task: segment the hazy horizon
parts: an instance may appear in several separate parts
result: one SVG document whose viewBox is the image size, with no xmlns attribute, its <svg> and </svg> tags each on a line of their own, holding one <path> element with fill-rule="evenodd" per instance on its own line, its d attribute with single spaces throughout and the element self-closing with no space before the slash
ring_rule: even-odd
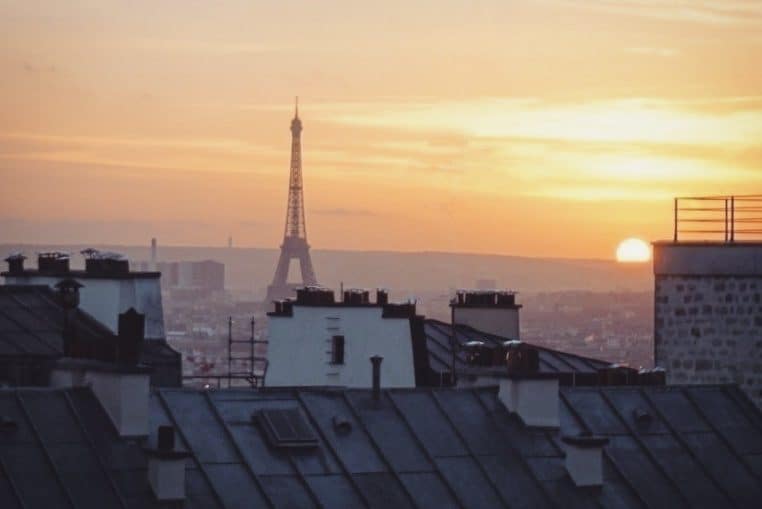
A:
<svg viewBox="0 0 762 509">
<path fill-rule="evenodd" d="M 434 254 L 531 259 L 551 260 L 588 261 L 611 263 L 617 263 L 615 256 L 597 258 L 591 257 L 525 255 L 512 253 L 499 253 L 464 251 L 447 251 L 428 249 L 407 250 L 403 249 L 356 249 L 326 248 L 311 246 L 310 251 L 315 252 L 377 253 L 402 254 Z M 34 254 L 50 249 L 63 248 L 64 252 L 75 255 L 79 254 L 78 249 L 89 247 L 100 249 L 118 248 L 148 250 L 150 249 L 150 238 L 148 243 L 79 242 L 75 241 L 61 242 L 17 242 L 0 240 L 0 248 L 19 248 L 28 247 L 37 249 L 23 253 L 32 259 Z M 231 249 L 226 245 L 187 244 L 164 244 L 159 241 L 158 248 L 197 249 L 224 250 L 232 249 L 249 250 L 259 250 L 280 252 L 280 246 L 258 246 L 254 245 L 248 246 L 233 245 Z M 651 265 L 647 263 L 632 263 L 628 265 Z M 65 248 L 72 248 L 71 252 L 65 250 Z M 0 256 L 6 253 L 0 252 Z"/>
<path fill-rule="evenodd" d="M 562 291 L 651 291 L 653 282 L 650 264 L 622 264 L 612 260 L 528 257 L 471 253 L 366 251 L 330 250 L 313 249 L 311 255 L 319 283 L 337 290 L 344 283 L 347 287 L 390 288 L 396 301 L 423 292 L 429 294 L 446 295 L 454 288 L 475 288 L 478 279 L 492 279 L 497 287 L 532 293 Z M 162 245 L 159 240 L 157 261 L 180 261 L 213 259 L 226 265 L 226 285 L 229 290 L 255 293 L 259 298 L 264 297 L 265 288 L 271 282 L 279 251 L 277 247 L 256 248 L 244 247 L 229 249 L 225 247 L 177 246 Z M 137 245 L 71 244 L 25 245 L 0 243 L 0 254 L 26 246 L 27 267 L 36 267 L 33 246 L 42 249 L 63 249 L 74 254 L 71 264 L 73 268 L 82 268 L 84 262 L 78 251 L 86 246 L 114 250 L 126 255 L 131 262 L 149 261 L 150 249 L 148 244 Z M 291 282 L 298 282 L 296 263 L 291 266 Z"/>
</svg>

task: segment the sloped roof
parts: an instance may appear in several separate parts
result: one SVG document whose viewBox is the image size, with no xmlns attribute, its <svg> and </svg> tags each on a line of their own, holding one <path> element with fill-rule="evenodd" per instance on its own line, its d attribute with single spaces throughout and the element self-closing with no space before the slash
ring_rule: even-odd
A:
<svg viewBox="0 0 762 509">
<path fill-rule="evenodd" d="M 62 390 L 24 388 L 0 390 L 0 487 L 0 505 L 3 509 L 28 508 L 85 508 L 156 507 L 155 501 L 147 480 L 147 462 L 140 445 L 120 439 L 107 415 L 91 391 L 85 388 Z"/>
<path fill-rule="evenodd" d="M 64 309 L 51 288 L 45 285 L 0 285 L 0 357 L 38 357 L 57 358 L 63 355 Z M 101 342 L 105 340 L 114 340 L 115 336 L 111 330 L 85 311 L 77 308 L 75 317 L 76 323 L 76 333 L 79 340 L 88 343 Z M 165 341 L 143 341 L 141 361 L 152 365 L 175 360 L 179 355 Z"/>
<path fill-rule="evenodd" d="M 539 351 L 539 369 L 541 373 L 563 373 L 592 374 L 601 369 L 611 366 L 610 362 L 576 355 L 535 345 L 530 345 Z M 429 359 L 429 367 L 438 372 L 450 372 L 452 363 L 452 325 L 447 323 L 432 319 L 426 319 L 424 323 L 424 331 Z M 511 339 L 483 332 L 466 325 L 456 324 L 454 328 L 456 341 L 461 345 L 471 341 L 482 341 L 488 345 L 498 346 Z M 456 353 L 456 370 L 469 369 L 474 369 L 466 363 L 466 350 L 461 348 Z M 483 370 L 489 371 L 489 368 Z"/>
<path fill-rule="evenodd" d="M 762 415 L 735 386 L 646 387 L 564 387 L 561 392 L 561 430 L 529 429 L 500 403 L 496 388 L 384 390 L 377 403 L 369 390 L 316 389 L 220 390 L 159 389 L 151 394 L 151 430 L 166 424 L 176 426 L 178 446 L 192 453 L 186 469 L 186 507 L 466 507 L 471 508 L 602 507 L 757 507 L 762 494 Z M 59 507 L 74 499 L 76 507 L 156 507 L 148 486 L 145 455 L 137 443 L 119 440 L 106 416 L 88 389 L 58 390 L 0 390 L 0 414 L 15 419 L 19 427 L 10 433 L 0 430 L 0 507 Z M 589 431 L 609 437 L 604 458 L 604 486 L 596 491 L 576 489 L 565 471 L 560 435 Z M 267 409 L 295 409 L 318 438 L 317 448 L 279 448 L 270 443 L 256 415 Z"/>
<path fill-rule="evenodd" d="M 46 285 L 0 285 L 0 356 L 26 356 L 59 357 L 63 352 L 64 309 L 57 299 L 53 290 Z M 113 337 L 113 332 L 84 311 L 78 309 L 76 313 L 76 328 L 78 336 L 84 341 L 96 341 L 108 337 Z"/>
</svg>

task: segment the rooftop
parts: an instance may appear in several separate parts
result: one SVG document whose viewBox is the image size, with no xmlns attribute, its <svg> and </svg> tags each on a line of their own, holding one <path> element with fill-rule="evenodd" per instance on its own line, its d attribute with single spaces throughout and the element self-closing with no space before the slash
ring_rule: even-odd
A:
<svg viewBox="0 0 762 509">
<path fill-rule="evenodd" d="M 382 308 L 382 318 L 412 318 L 416 313 L 416 303 L 412 301 L 401 303 L 390 303 L 388 290 L 382 289 L 376 289 L 375 302 L 370 299 L 370 291 L 363 289 L 344 289 L 341 301 L 336 300 L 334 290 L 319 286 L 304 286 L 296 288 L 296 299 L 274 300 L 274 311 L 266 313 L 272 317 L 288 317 L 293 316 L 293 307 L 298 306 L 327 308 Z"/>
<path fill-rule="evenodd" d="M 1 276 L 18 278 L 41 277 L 91 279 L 133 279 L 160 278 L 161 272 L 142 272 L 130 271 L 128 260 L 120 254 L 111 252 L 103 252 L 89 247 L 81 252 L 85 260 L 85 270 L 71 270 L 70 265 L 70 257 L 69 253 L 55 251 L 38 253 L 37 259 L 38 267 L 34 269 L 24 267 L 25 256 L 21 253 L 12 253 L 4 259 L 8 264 L 8 270 L 0 273 Z"/>
<path fill-rule="evenodd" d="M 15 363 L 30 359 L 51 360 L 64 356 L 65 315 L 64 305 L 55 291 L 46 285 L 0 285 L 0 364 Z M 93 356 L 99 358 L 112 358 L 117 341 L 116 335 L 107 327 L 81 309 L 77 308 L 72 318 L 73 328 L 78 344 L 85 348 Z M 173 364 L 179 355 L 164 341 L 143 341 L 140 356 L 141 362 L 154 366 L 168 363 Z M 164 374 L 157 371 L 153 380 L 164 380 Z M 27 379 L 26 384 L 32 383 Z"/>
<path fill-rule="evenodd" d="M 562 388 L 560 404 L 561 430 L 528 428 L 501 404 L 495 388 L 383 390 L 377 402 L 369 390 L 320 389 L 199 391 L 183 389 L 162 389 L 151 393 L 151 431 L 168 424 L 176 428 L 179 449 L 191 452 L 186 469 L 186 507 L 513 507 L 757 507 L 762 494 L 762 414 L 733 386 L 666 387 L 624 387 Z M 161 507 L 152 496 L 147 479 L 145 443 L 120 439 L 90 389 L 47 390 L 1 389 L 0 404 L 0 507 Z M 610 439 L 604 451 L 604 485 L 596 490 L 576 488 L 565 470 L 561 438 L 582 432 Z M 270 418 L 285 417 L 304 426 L 304 441 L 274 442 L 261 415 L 264 410 Z"/>
<path fill-rule="evenodd" d="M 561 382 L 565 383 L 566 379 L 586 375 L 596 375 L 602 370 L 613 366 L 610 362 L 576 355 L 535 345 L 524 344 L 538 351 L 539 357 L 539 373 L 555 374 L 562 375 Z M 486 346 L 499 347 L 511 339 L 486 333 L 465 325 L 456 324 L 454 328 L 456 341 L 460 345 L 455 354 L 455 370 L 460 373 L 495 375 L 507 374 L 504 362 L 494 366 L 475 366 L 467 362 L 468 350 L 464 347 L 470 342 L 483 342 Z M 453 357 L 452 350 L 452 341 L 453 327 L 448 323 L 433 319 L 427 319 L 423 322 L 430 369 L 438 373 L 449 373 L 452 368 Z"/>
</svg>

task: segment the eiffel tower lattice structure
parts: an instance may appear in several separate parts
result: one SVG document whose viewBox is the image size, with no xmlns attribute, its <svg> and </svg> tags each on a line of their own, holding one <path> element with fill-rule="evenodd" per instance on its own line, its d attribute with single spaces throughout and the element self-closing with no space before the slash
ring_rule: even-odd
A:
<svg viewBox="0 0 762 509">
<path fill-rule="evenodd" d="M 288 201 L 287 206 L 284 237 L 278 262 L 273 280 L 267 291 L 267 302 L 294 296 L 294 288 L 310 285 L 316 285 L 317 281 L 311 259 L 307 239 L 304 205 L 301 154 L 301 141 L 302 123 L 298 114 L 298 97 L 295 112 L 290 129 L 292 134 L 291 155 Z M 298 259 L 301 271 L 301 284 L 288 284 L 288 277 L 290 265 L 293 259 Z"/>
</svg>

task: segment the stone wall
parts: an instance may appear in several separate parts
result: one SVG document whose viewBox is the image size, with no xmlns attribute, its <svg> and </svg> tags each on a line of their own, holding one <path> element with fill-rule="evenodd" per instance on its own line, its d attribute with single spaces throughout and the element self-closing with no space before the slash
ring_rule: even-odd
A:
<svg viewBox="0 0 762 509">
<path fill-rule="evenodd" d="M 666 369 L 668 384 L 713 383 L 737 383 L 758 406 L 762 409 L 762 276 L 698 275 L 681 275 L 655 274 L 655 364 Z"/>
</svg>

